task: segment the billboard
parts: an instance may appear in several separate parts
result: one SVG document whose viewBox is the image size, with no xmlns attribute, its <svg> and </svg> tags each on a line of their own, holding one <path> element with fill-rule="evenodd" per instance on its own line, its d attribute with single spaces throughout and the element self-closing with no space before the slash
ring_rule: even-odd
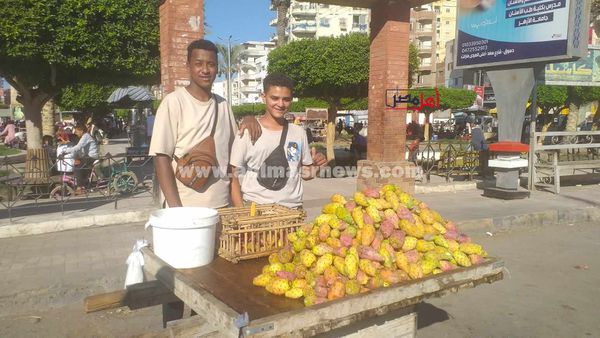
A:
<svg viewBox="0 0 600 338">
<path fill-rule="evenodd" d="M 600 86 L 600 46 L 589 46 L 588 49 L 587 56 L 573 62 L 567 62 L 547 64 L 545 68 L 539 83 L 550 85 L 594 86 Z"/>
<path fill-rule="evenodd" d="M 500 65 L 559 60 L 568 60 L 578 57 L 584 56 L 587 45 L 588 23 L 591 0 L 459 0 L 459 11 L 457 19 L 456 50 L 455 68 L 485 67 Z"/>
</svg>

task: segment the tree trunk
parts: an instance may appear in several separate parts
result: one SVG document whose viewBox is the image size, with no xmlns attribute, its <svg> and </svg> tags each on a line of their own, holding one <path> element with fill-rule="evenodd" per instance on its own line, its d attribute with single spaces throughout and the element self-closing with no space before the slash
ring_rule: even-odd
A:
<svg viewBox="0 0 600 338">
<path fill-rule="evenodd" d="M 277 41 L 276 46 L 283 46 L 286 42 L 285 34 L 285 30 L 287 25 L 287 14 L 288 8 L 283 3 L 286 1 L 280 1 L 280 3 L 277 7 Z"/>
<path fill-rule="evenodd" d="M 328 116 L 326 134 L 327 159 L 329 163 L 335 163 L 334 144 L 336 131 L 335 126 L 335 121 L 337 114 L 337 106 L 330 103 L 328 110 Z"/>
<path fill-rule="evenodd" d="M 569 131 L 572 132 L 576 131 L 577 125 L 578 125 L 579 115 L 579 105 L 570 102 L 569 107 L 569 112 L 567 120 L 567 123 L 565 131 Z"/>
<path fill-rule="evenodd" d="M 35 96 L 27 95 L 27 99 L 22 97 L 21 102 L 24 107 L 24 114 L 26 122 L 27 153 L 25 179 L 30 181 L 41 182 L 49 177 L 49 159 L 47 153 L 42 147 L 42 108 L 51 97 L 43 93 Z"/>
<path fill-rule="evenodd" d="M 42 109 L 42 136 L 47 135 L 54 136 L 55 121 L 54 116 L 56 110 L 56 106 L 52 100 L 51 100 L 46 103 Z"/>
</svg>

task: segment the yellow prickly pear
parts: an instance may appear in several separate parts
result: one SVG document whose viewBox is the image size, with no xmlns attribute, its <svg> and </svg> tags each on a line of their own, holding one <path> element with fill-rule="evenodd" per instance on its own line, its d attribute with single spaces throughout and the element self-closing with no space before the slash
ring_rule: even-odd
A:
<svg viewBox="0 0 600 338">
<path fill-rule="evenodd" d="M 389 220 L 394 226 L 395 229 L 399 229 L 399 222 L 400 220 L 398 216 L 394 210 L 390 209 L 385 209 L 384 212 L 385 218 Z"/>
<path fill-rule="evenodd" d="M 289 272 L 293 272 L 295 267 L 293 263 L 285 263 L 283 264 L 284 266 L 284 271 Z"/>
<path fill-rule="evenodd" d="M 421 267 L 423 274 L 423 275 L 427 275 L 432 273 L 432 272 L 437 266 L 437 262 L 433 260 L 429 259 L 424 259 L 421 263 Z"/>
<path fill-rule="evenodd" d="M 292 246 L 295 252 L 299 252 L 306 248 L 306 239 L 304 238 L 300 238 L 302 239 L 299 239 L 294 242 L 293 242 Z"/>
<path fill-rule="evenodd" d="M 436 235 L 433 239 L 434 243 L 439 246 L 444 248 L 448 248 L 449 247 L 449 243 L 448 242 L 444 237 L 440 235 Z"/>
<path fill-rule="evenodd" d="M 339 248 L 334 248 L 332 252 L 335 256 L 338 256 L 343 258 L 346 256 L 348 249 L 347 247 L 337 247 Z"/>
<path fill-rule="evenodd" d="M 472 265 L 471 262 L 471 261 L 468 256 L 464 253 L 458 250 L 452 253 L 454 258 L 455 259 L 457 264 L 464 267 L 468 267 Z"/>
<path fill-rule="evenodd" d="M 339 203 L 343 205 L 347 203 L 346 199 L 340 194 L 335 194 L 331 196 L 331 202 Z"/>
<path fill-rule="evenodd" d="M 373 225 L 365 225 L 362 230 L 361 233 L 361 244 L 364 246 L 370 246 L 373 241 L 375 237 L 375 231 L 376 231 Z"/>
<path fill-rule="evenodd" d="M 339 229 L 332 229 L 330 233 L 330 237 L 335 238 L 339 238 L 341 233 Z"/>
<path fill-rule="evenodd" d="M 426 224 L 432 225 L 435 221 L 434 217 L 430 210 L 428 209 L 421 209 L 420 216 L 421 220 Z"/>
<path fill-rule="evenodd" d="M 339 257 L 340 256 L 335 256 L 333 262 L 334 267 L 336 268 L 339 273 L 346 276 L 347 275 L 345 269 L 345 258 Z"/>
<path fill-rule="evenodd" d="M 284 279 L 275 277 L 266 286 L 267 291 L 276 295 L 284 295 L 290 288 L 289 282 Z"/>
<path fill-rule="evenodd" d="M 338 207 L 343 207 L 343 204 L 333 202 L 327 204 L 323 207 L 322 212 L 324 214 L 329 214 L 334 215 Z"/>
<path fill-rule="evenodd" d="M 400 202 L 405 205 L 408 209 L 412 209 L 413 207 L 413 200 L 410 196 L 409 194 L 403 192 L 399 194 L 399 196 Z"/>
<path fill-rule="evenodd" d="M 318 239 L 317 235 L 310 235 L 306 237 L 306 248 L 308 249 L 312 249 L 319 241 L 319 237 Z"/>
<path fill-rule="evenodd" d="M 357 204 L 361 206 L 366 207 L 368 206 L 367 199 L 367 198 L 363 193 L 359 192 L 355 192 L 354 196 L 354 200 Z"/>
<path fill-rule="evenodd" d="M 325 241 L 329 236 L 331 230 L 330 226 L 326 223 L 322 223 L 319 228 L 318 235 L 320 241 Z"/>
<path fill-rule="evenodd" d="M 355 224 L 361 229 L 363 228 L 364 224 L 363 212 L 362 208 L 358 207 L 356 208 L 354 208 L 351 213 Z"/>
<path fill-rule="evenodd" d="M 354 295 L 359 293 L 360 292 L 361 284 L 356 280 L 348 280 L 345 284 L 345 290 L 346 294 L 350 295 Z"/>
<path fill-rule="evenodd" d="M 383 263 L 386 268 L 392 268 L 394 264 L 392 255 L 388 252 L 388 250 L 383 247 L 382 246 L 379 250 L 379 254 L 384 257 L 384 261 Z"/>
<path fill-rule="evenodd" d="M 433 242 L 422 240 L 418 240 L 416 246 L 417 251 L 421 252 L 425 252 L 435 250 L 435 245 Z"/>
<path fill-rule="evenodd" d="M 435 251 L 439 260 L 452 260 L 453 258 L 452 254 L 450 253 L 448 249 L 445 248 L 440 246 L 436 246 Z"/>
<path fill-rule="evenodd" d="M 316 260 L 317 259 L 315 255 L 311 251 L 307 250 L 304 250 L 300 252 L 300 258 L 301 262 L 306 268 L 310 268 Z"/>
<path fill-rule="evenodd" d="M 332 229 L 336 229 L 340 228 L 341 222 L 340 218 L 339 220 L 335 215 L 332 215 L 333 217 L 329 219 L 328 224 Z"/>
<path fill-rule="evenodd" d="M 278 272 L 279 271 L 283 271 L 284 269 L 284 267 L 282 263 L 274 263 L 269 265 L 268 271 L 274 274 Z"/>
<path fill-rule="evenodd" d="M 328 239 L 327 237 L 326 244 L 333 248 L 333 249 L 342 247 L 340 240 L 336 238 L 330 237 Z"/>
<path fill-rule="evenodd" d="M 402 248 L 403 251 L 407 251 L 415 249 L 417 244 L 417 238 L 410 236 L 406 236 L 404 240 L 404 242 Z"/>
<path fill-rule="evenodd" d="M 431 212 L 435 221 L 435 222 L 442 223 L 444 220 L 440 214 L 437 211 L 433 210 L 430 209 Z"/>
<path fill-rule="evenodd" d="M 314 222 L 317 226 L 321 226 L 323 224 L 328 224 L 331 218 L 335 218 L 336 217 L 332 214 L 321 214 L 315 218 Z"/>
<path fill-rule="evenodd" d="M 300 262 L 296 264 L 295 263 L 294 271 L 293 271 L 297 278 L 300 279 L 304 280 L 305 276 L 306 278 L 307 271 L 307 267 L 302 264 L 304 263 Z"/>
<path fill-rule="evenodd" d="M 317 275 L 319 275 L 323 274 L 323 273 L 327 267 L 332 265 L 333 263 L 333 255 L 330 253 L 326 253 L 317 260 L 314 271 Z"/>
<path fill-rule="evenodd" d="M 397 267 L 402 270 L 408 273 L 409 271 L 409 265 L 407 257 L 405 256 L 403 252 L 396 252 L 395 256 L 396 262 Z"/>
<path fill-rule="evenodd" d="M 333 266 L 330 266 L 326 267 L 323 273 L 323 276 L 327 282 L 328 285 L 331 285 L 339 276 L 338 270 Z M 334 264 L 335 262 L 335 257 L 334 259 Z"/>
<path fill-rule="evenodd" d="M 294 255 L 292 251 L 288 249 L 284 248 L 277 253 L 277 255 L 279 262 L 284 263 L 288 263 L 292 261 Z"/>
<path fill-rule="evenodd" d="M 459 246 L 459 250 L 463 252 L 468 255 L 473 254 L 481 256 L 481 255 L 483 251 L 482 246 L 477 244 L 471 243 L 461 243 Z"/>
<path fill-rule="evenodd" d="M 381 189 L 382 192 L 395 192 L 396 190 L 396 186 L 392 184 L 385 184 Z"/>
<path fill-rule="evenodd" d="M 338 218 L 349 224 L 353 224 L 354 222 L 353 218 L 351 215 L 351 214 L 345 207 L 341 206 L 336 209 L 335 214 L 337 217 Z"/>
<path fill-rule="evenodd" d="M 328 245 L 324 243 L 320 243 L 312 248 L 312 253 L 317 256 L 321 256 L 327 253 L 331 253 L 332 252 L 332 248 Z"/>
<path fill-rule="evenodd" d="M 377 208 L 371 205 L 366 208 L 366 212 L 367 214 L 375 224 L 381 222 L 381 217 Z"/>
<path fill-rule="evenodd" d="M 441 269 L 437 268 L 433 270 L 432 274 L 435 275 L 436 275 L 443 272 Z"/>
<path fill-rule="evenodd" d="M 442 224 L 438 222 L 434 222 L 432 225 L 435 230 L 439 233 L 441 234 L 445 234 L 447 231 L 447 230 Z"/>
<path fill-rule="evenodd" d="M 423 272 L 421 266 L 418 264 L 414 263 L 409 265 L 409 270 L 408 274 L 411 279 L 415 279 L 422 278 L 423 276 Z"/>
<path fill-rule="evenodd" d="M 384 208 L 382 204 L 380 199 L 372 198 L 368 197 L 367 200 L 368 206 L 371 206 L 377 209 L 378 210 L 384 210 Z"/>
<path fill-rule="evenodd" d="M 287 239 L 292 243 L 298 240 L 299 239 L 297 234 L 294 232 L 287 234 Z"/>
<path fill-rule="evenodd" d="M 303 296 L 303 290 L 300 288 L 291 288 L 291 289 L 285 292 L 285 297 L 295 299 L 297 299 Z"/>
<path fill-rule="evenodd" d="M 348 278 L 353 279 L 357 276 L 359 260 L 357 255 L 348 253 L 350 254 L 347 254 L 344 260 L 344 269 L 345 274 Z"/>
<path fill-rule="evenodd" d="M 273 253 L 269 255 L 268 260 L 270 264 L 276 263 L 280 263 L 280 262 L 279 258 L 278 253 Z"/>
<path fill-rule="evenodd" d="M 307 307 L 311 306 L 315 304 L 317 298 L 316 295 L 310 294 L 312 295 L 306 295 L 303 300 L 304 306 Z"/>
<path fill-rule="evenodd" d="M 368 282 L 367 283 L 367 288 L 372 289 L 376 289 L 381 287 L 384 286 L 384 283 L 380 276 L 372 276 L 374 277 L 370 277 Z"/>
<path fill-rule="evenodd" d="M 271 281 L 274 277 L 273 275 L 269 274 L 261 274 L 253 278 L 253 285 L 257 286 L 264 287 L 271 282 Z"/>
<path fill-rule="evenodd" d="M 377 269 L 375 265 L 370 260 L 364 259 L 360 259 L 359 262 L 359 268 L 368 275 L 371 276 L 375 276 L 377 273 Z"/>
</svg>

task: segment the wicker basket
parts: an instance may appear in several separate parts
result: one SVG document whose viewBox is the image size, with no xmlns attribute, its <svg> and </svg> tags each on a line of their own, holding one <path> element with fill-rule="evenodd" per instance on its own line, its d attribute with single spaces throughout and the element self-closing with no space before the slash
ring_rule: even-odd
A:
<svg viewBox="0 0 600 338">
<path fill-rule="evenodd" d="M 227 208 L 219 210 L 222 227 L 220 239 L 219 255 L 225 259 L 234 263 L 243 260 L 267 256 L 276 251 L 287 243 L 287 234 L 296 231 L 304 220 L 306 213 L 302 210 L 296 210 L 274 204 L 256 205 L 256 216 L 250 217 L 250 207 L 241 207 Z"/>
</svg>

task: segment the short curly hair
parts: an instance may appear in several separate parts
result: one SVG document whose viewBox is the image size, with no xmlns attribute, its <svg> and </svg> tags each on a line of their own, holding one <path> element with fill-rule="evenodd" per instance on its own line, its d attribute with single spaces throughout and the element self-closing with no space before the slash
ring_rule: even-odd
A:
<svg viewBox="0 0 600 338">
<path fill-rule="evenodd" d="M 188 45 L 187 50 L 187 59 L 188 63 L 191 59 L 191 56 L 194 49 L 200 49 L 209 51 L 213 51 L 218 60 L 218 49 L 216 45 L 212 42 L 208 40 L 203 39 L 200 39 L 193 41 Z"/>
<path fill-rule="evenodd" d="M 276 72 L 267 75 L 263 81 L 263 91 L 266 93 L 269 88 L 273 86 L 284 87 L 289 88 L 293 94 L 294 88 L 294 82 L 286 75 L 282 73 Z"/>
</svg>

